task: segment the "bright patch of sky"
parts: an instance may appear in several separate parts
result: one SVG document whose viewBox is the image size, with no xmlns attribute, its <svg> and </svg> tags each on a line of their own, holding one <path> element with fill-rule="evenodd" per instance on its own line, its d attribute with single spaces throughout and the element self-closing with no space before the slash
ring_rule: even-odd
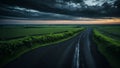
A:
<svg viewBox="0 0 120 68">
<path fill-rule="evenodd" d="M 115 4 L 113 3 L 117 0 L 84 0 L 84 3 L 88 5 L 89 6 L 100 6 L 106 2 L 110 4 Z"/>
</svg>

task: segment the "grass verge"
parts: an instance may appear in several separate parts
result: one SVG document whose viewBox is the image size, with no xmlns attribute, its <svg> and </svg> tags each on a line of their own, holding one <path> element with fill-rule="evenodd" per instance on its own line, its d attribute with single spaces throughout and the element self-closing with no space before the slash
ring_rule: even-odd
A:
<svg viewBox="0 0 120 68">
<path fill-rule="evenodd" d="M 112 67 L 115 68 L 120 68 L 120 41 L 116 40 L 106 36 L 98 31 L 96 30 L 94 30 L 94 39 L 95 43 L 99 46 L 97 46 L 99 51 L 104 55 L 109 62 Z"/>
</svg>

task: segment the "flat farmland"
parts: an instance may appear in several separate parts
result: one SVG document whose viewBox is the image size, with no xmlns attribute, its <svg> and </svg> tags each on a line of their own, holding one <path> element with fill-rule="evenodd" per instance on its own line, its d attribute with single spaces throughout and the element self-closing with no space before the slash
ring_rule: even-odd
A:
<svg viewBox="0 0 120 68">
<path fill-rule="evenodd" d="M 107 32 L 115 34 L 120 35 L 120 27 L 114 27 L 116 26 L 112 27 L 105 27 L 101 28 L 105 30 L 103 31 L 107 31 Z"/>
<path fill-rule="evenodd" d="M 31 27 L 25 27 L 21 26 L 17 27 L 16 26 L 13 26 L 9 27 L 0 27 L 0 32 L 1 36 L 0 34 L 0 39 L 6 39 L 20 37 L 28 36 L 33 35 L 40 35 L 52 33 L 56 33 L 68 31 L 70 30 L 70 31 L 79 29 L 80 28 L 76 28 L 72 26 L 67 27 L 61 26 L 51 26 L 53 27 L 48 26 L 36 27 L 37 26 Z"/>
<path fill-rule="evenodd" d="M 102 26 L 104 27 L 100 27 L 96 28 L 102 33 L 105 34 L 105 35 L 117 40 L 120 40 L 120 27 L 118 26 Z"/>
</svg>

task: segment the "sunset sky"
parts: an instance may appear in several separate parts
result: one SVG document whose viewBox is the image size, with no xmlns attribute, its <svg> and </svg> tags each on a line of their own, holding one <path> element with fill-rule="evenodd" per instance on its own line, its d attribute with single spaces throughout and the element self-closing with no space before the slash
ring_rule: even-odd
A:
<svg viewBox="0 0 120 68">
<path fill-rule="evenodd" d="M 96 19 L 88 18 L 84 18 L 82 19 L 78 20 L 80 19 L 74 20 L 13 20 L 9 19 L 1 20 L 0 24 L 120 24 L 120 18 L 110 18 L 106 19 L 108 18 L 104 19 Z"/>
</svg>

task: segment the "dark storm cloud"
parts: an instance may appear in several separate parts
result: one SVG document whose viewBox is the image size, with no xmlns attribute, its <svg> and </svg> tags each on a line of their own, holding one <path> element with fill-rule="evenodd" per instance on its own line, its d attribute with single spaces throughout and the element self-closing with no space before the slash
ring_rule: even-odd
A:
<svg viewBox="0 0 120 68">
<path fill-rule="evenodd" d="M 78 16 L 91 17 L 95 16 L 93 17 L 102 16 L 119 16 L 119 14 L 118 14 L 120 10 L 119 5 L 120 1 L 118 0 L 1 0 L 0 3 L 0 12 L 1 10 L 0 14 L 1 18 L 6 16 L 7 17 L 13 17 L 17 18 L 21 17 L 26 18 L 34 18 L 45 19 L 73 19 L 72 16 Z M 12 7 L 16 7 L 17 6 L 18 8 L 9 8 Z M 47 14 L 41 13 L 39 12 L 44 12 Z M 64 14 L 61 16 L 62 15 L 55 15 L 58 14 Z M 38 12 L 34 12 L 34 10 L 36 11 L 40 11 Z M 57 13 L 55 14 L 49 14 L 51 13 Z M 66 16 L 68 15 L 72 15 L 71 16 L 71 18 L 70 17 L 70 16 Z M 21 8 L 25 9 L 23 10 L 19 8 Z M 65 13 L 65 16 L 63 16 L 64 15 Z"/>
<path fill-rule="evenodd" d="M 7 6 L 6 8 L 2 8 L 1 6 L 1 8 L 3 11 L 10 12 L 9 16 L 8 13 L 6 16 L 2 15 L 0 17 L 3 18 L 17 19 L 35 19 L 48 20 L 56 20 L 54 19 L 59 20 L 70 20 L 74 19 L 74 17 L 69 15 L 58 14 L 56 13 L 42 12 L 37 10 L 25 8 L 17 6 L 12 7 L 14 6 Z M 4 12 L 3 13 L 4 15 Z"/>
</svg>

